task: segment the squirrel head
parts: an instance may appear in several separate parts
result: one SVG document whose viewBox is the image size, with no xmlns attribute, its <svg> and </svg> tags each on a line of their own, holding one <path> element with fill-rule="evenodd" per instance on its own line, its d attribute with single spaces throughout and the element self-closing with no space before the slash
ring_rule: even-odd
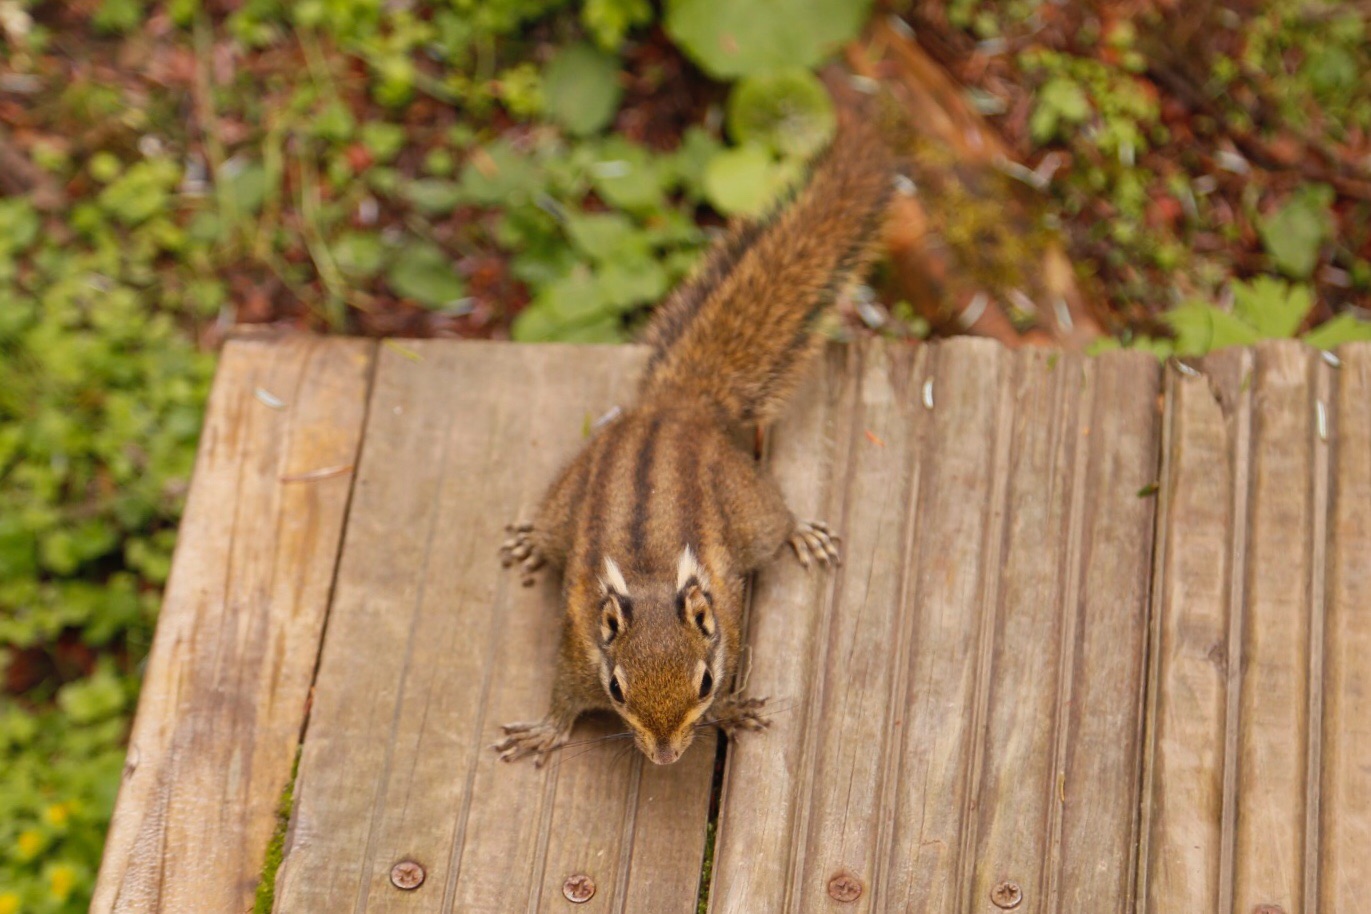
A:
<svg viewBox="0 0 1371 914">
<path fill-rule="evenodd" d="M 597 632 L 601 683 L 614 709 L 629 727 L 640 750 L 656 764 L 669 764 L 677 760 L 693 740 L 697 726 L 712 705 L 726 675 L 726 643 L 716 618 L 708 577 L 688 546 L 681 555 L 674 581 L 627 580 L 619 566 L 610 558 L 605 558 Z"/>
</svg>

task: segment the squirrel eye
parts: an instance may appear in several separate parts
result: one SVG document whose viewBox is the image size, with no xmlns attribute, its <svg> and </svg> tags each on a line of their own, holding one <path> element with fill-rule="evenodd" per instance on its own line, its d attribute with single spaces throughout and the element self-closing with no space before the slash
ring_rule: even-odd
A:
<svg viewBox="0 0 1371 914">
<path fill-rule="evenodd" d="M 612 675 L 609 684 L 609 689 L 611 696 L 616 702 L 621 703 L 625 701 L 621 685 L 616 675 Z"/>
<path fill-rule="evenodd" d="M 700 685 L 699 692 L 699 699 L 705 699 L 710 695 L 713 685 L 713 680 L 710 672 L 707 668 L 703 674 Z"/>
<path fill-rule="evenodd" d="M 618 634 L 619 629 L 617 617 L 611 613 L 607 613 L 605 617 L 605 621 L 612 637 Z"/>
</svg>

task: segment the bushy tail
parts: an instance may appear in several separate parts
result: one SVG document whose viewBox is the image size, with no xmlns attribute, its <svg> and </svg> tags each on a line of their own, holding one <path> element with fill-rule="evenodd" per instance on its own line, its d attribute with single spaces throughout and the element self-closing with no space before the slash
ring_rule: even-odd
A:
<svg viewBox="0 0 1371 914">
<path fill-rule="evenodd" d="M 862 277 L 879 239 L 894 174 L 893 156 L 872 125 L 845 121 L 831 145 L 812 162 L 809 179 L 791 201 L 760 222 L 738 224 L 710 251 L 700 269 L 660 306 L 647 328 L 645 340 L 654 349 L 642 383 L 645 400 L 664 395 L 712 401 L 738 423 L 764 422 L 775 417 L 822 341 L 813 333 L 815 322 L 844 290 Z"/>
</svg>

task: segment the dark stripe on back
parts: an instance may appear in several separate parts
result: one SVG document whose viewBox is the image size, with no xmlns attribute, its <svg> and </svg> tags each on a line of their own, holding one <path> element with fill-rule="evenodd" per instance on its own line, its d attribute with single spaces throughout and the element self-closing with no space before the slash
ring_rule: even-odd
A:
<svg viewBox="0 0 1371 914">
<path fill-rule="evenodd" d="M 678 432 L 685 440 L 681 441 L 674 452 L 679 455 L 678 478 L 682 490 L 676 494 L 679 511 L 679 526 L 677 535 L 680 541 L 680 549 L 690 547 L 696 556 L 700 556 L 701 546 L 700 533 L 702 502 L 698 495 L 705 490 L 699 476 L 700 450 L 703 446 L 703 440 L 690 440 L 691 436 L 702 437 L 689 423 L 679 426 Z"/>
<path fill-rule="evenodd" d="M 591 498 L 599 498 L 603 501 L 607 496 L 608 489 L 607 478 L 612 471 L 617 455 L 630 431 L 625 422 L 621 420 L 602 431 L 602 443 L 590 473 L 585 493 Z M 603 546 L 604 529 L 609 513 L 602 504 L 585 512 L 586 522 L 585 538 L 586 544 L 583 560 L 586 574 L 592 577 L 599 575 L 598 564 Z"/>
<path fill-rule="evenodd" d="M 656 455 L 656 446 L 662 420 L 660 415 L 654 415 L 645 436 L 639 447 L 634 475 L 633 504 L 630 526 L 630 545 L 635 565 L 642 569 L 645 551 L 648 520 L 651 509 L 653 467 Z"/>
</svg>

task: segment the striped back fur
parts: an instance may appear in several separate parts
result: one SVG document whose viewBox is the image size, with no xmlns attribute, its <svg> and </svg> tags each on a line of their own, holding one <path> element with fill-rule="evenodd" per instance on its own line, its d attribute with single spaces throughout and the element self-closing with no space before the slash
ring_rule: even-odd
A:
<svg viewBox="0 0 1371 914">
<path fill-rule="evenodd" d="M 646 330 L 645 340 L 653 350 L 642 384 L 644 401 L 704 401 L 722 409 L 734 424 L 763 423 L 775 418 L 821 344 L 813 329 L 818 318 L 852 284 L 858 281 L 871 259 L 882 228 L 894 172 L 893 157 L 872 125 L 846 119 L 833 142 L 811 163 L 809 179 L 793 197 L 762 221 L 735 224 L 707 255 L 701 267 L 660 306 Z"/>
</svg>

